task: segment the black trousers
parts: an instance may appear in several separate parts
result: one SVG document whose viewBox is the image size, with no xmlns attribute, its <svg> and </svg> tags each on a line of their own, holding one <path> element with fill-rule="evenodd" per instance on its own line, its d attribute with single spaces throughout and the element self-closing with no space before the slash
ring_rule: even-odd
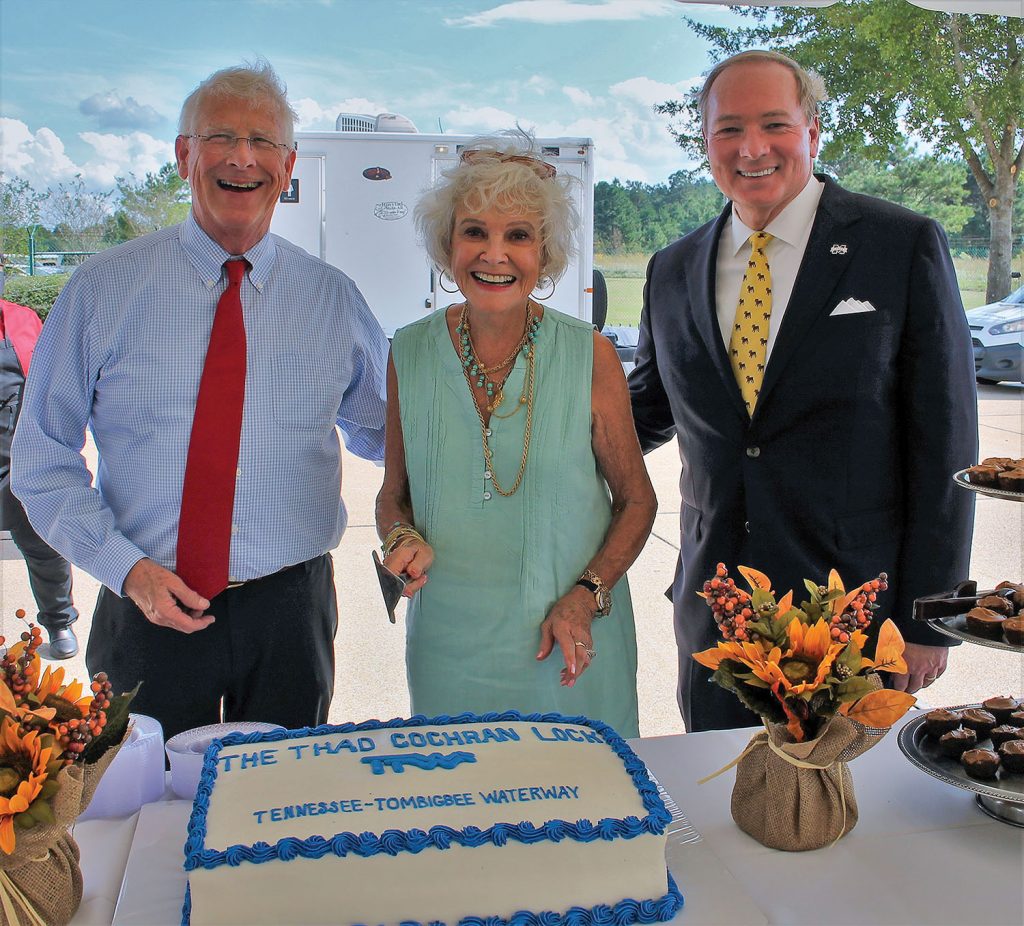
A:
<svg viewBox="0 0 1024 926">
<path fill-rule="evenodd" d="M 10 492 L 9 481 L 5 479 L 0 485 L 0 509 L 3 513 L 3 525 L 10 533 L 12 540 L 23 556 L 27 568 L 30 586 L 37 608 L 37 622 L 48 631 L 57 631 L 69 626 L 77 620 L 79 614 L 72 600 L 72 569 L 69 562 L 42 540 L 31 525 L 21 504 Z"/>
<path fill-rule="evenodd" d="M 206 629 L 189 634 L 151 624 L 129 598 L 120 598 L 104 586 L 98 597 L 86 653 L 88 673 L 106 672 L 118 694 L 143 683 L 130 709 L 159 719 L 166 739 L 188 729 L 224 721 L 263 721 L 293 728 L 325 724 L 333 692 L 334 674 L 333 642 L 339 620 L 331 556 L 327 554 L 215 595 L 208 610 L 217 620 Z"/>
</svg>

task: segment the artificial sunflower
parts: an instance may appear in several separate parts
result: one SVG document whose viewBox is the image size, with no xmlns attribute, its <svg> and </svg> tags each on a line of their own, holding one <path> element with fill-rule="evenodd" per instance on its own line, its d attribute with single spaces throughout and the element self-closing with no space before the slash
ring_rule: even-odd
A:
<svg viewBox="0 0 1024 926">
<path fill-rule="evenodd" d="M 818 734 L 826 720 L 839 712 L 870 727 L 889 727 L 915 702 L 911 696 L 891 691 L 878 691 L 877 671 L 906 672 L 903 639 L 891 619 L 882 624 L 873 659 L 863 654 L 878 592 L 887 589 L 885 573 L 847 592 L 836 570 L 831 570 L 826 585 L 804 582 L 811 598 L 795 608 L 791 591 L 777 601 L 768 576 L 752 568 L 738 567 L 752 588 L 750 594 L 738 588 L 720 563 L 714 577 L 705 583 L 703 595 L 725 640 L 708 650 L 694 654 L 693 659 L 716 672 L 712 679 L 738 696 L 744 704 L 768 722 L 784 722 L 798 743 Z"/>
<path fill-rule="evenodd" d="M 54 819 L 48 801 L 60 788 L 55 778 L 61 764 L 53 755 L 53 737 L 35 730 L 25 732 L 11 716 L 4 716 L 0 722 L 0 850 L 9 855 L 14 852 L 16 840 L 15 828 L 30 828 L 38 823 L 53 823 Z"/>
</svg>

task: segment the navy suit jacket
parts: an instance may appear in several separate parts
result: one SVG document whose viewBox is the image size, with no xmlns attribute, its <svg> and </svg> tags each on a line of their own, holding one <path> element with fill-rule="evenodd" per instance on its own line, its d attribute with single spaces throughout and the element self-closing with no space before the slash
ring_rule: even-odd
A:
<svg viewBox="0 0 1024 926">
<path fill-rule="evenodd" d="M 793 588 L 796 603 L 805 599 L 804 577 L 822 582 L 835 567 L 849 588 L 884 571 L 891 577 L 876 620 L 892 617 L 908 641 L 947 646 L 951 641 L 911 618 L 914 598 L 948 589 L 968 577 L 974 506 L 973 494 L 954 485 L 951 474 L 977 461 L 977 402 L 971 341 L 945 236 L 936 222 L 889 203 L 846 191 L 825 177 L 825 184 L 804 257 L 769 359 L 753 418 L 748 416 L 729 362 L 716 311 L 715 276 L 719 236 L 730 211 L 654 255 L 649 263 L 635 368 L 628 379 L 638 434 L 644 453 L 677 436 L 681 462 L 681 557 L 672 592 L 680 668 L 679 704 L 690 731 L 759 722 L 731 694 L 708 682 L 709 673 L 690 657 L 720 639 L 707 605 L 696 594 L 722 561 L 741 585 L 737 564 L 766 572 L 779 595 Z M 831 315 L 837 304 L 849 298 L 870 302 L 873 312 Z"/>
</svg>

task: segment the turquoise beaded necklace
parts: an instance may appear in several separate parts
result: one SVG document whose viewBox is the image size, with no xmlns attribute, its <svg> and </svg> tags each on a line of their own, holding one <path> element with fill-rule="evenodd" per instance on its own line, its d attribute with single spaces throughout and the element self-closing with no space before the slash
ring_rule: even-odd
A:
<svg viewBox="0 0 1024 926">
<path fill-rule="evenodd" d="M 464 371 L 469 381 L 484 389 L 487 397 L 487 409 L 489 413 L 494 413 L 504 399 L 503 389 L 513 367 L 516 357 L 521 353 L 528 355 L 536 338 L 541 321 L 541 317 L 535 314 L 530 300 L 528 300 L 523 336 L 509 356 L 496 365 L 488 367 L 480 360 L 472 341 L 468 314 L 469 306 L 468 301 L 464 303 L 458 324 L 455 329 L 460 339 L 460 357 Z M 506 372 L 499 378 L 492 378 L 493 374 L 498 373 L 503 370 Z"/>
</svg>

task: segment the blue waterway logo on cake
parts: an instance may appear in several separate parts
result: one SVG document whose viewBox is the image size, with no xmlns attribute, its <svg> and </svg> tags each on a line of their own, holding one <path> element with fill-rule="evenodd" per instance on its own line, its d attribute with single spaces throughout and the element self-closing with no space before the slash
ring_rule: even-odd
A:
<svg viewBox="0 0 1024 926">
<path fill-rule="evenodd" d="M 328 878 L 346 898 L 344 923 L 465 922 L 565 923 L 654 922 L 671 918 L 683 902 L 664 867 L 665 828 L 670 819 L 640 759 L 609 726 L 580 716 L 508 713 L 403 719 L 224 737 L 208 750 L 185 845 L 191 922 L 337 922 L 337 909 L 326 899 L 288 890 L 289 883 Z M 550 872 L 565 864 L 588 873 L 584 879 L 550 879 Z M 529 919 L 523 919 L 523 883 L 538 897 Z M 511 864 L 526 874 L 511 884 L 501 875 Z M 467 865 L 483 874 L 469 885 L 461 875 Z M 458 882 L 459 892 L 439 891 L 438 884 Z M 402 892 L 387 889 L 400 880 Z"/>
</svg>

